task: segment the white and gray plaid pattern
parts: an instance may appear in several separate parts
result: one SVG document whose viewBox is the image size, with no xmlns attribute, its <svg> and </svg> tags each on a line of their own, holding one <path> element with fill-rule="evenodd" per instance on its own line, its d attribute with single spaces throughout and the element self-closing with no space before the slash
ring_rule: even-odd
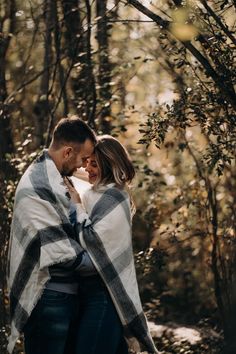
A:
<svg viewBox="0 0 236 354">
<path fill-rule="evenodd" d="M 143 311 L 139 295 L 133 256 L 131 233 L 131 213 L 129 195 L 125 192 L 110 185 L 99 191 L 89 190 L 84 194 L 83 201 L 84 207 L 88 214 L 81 213 L 81 206 L 79 206 L 78 215 L 78 230 L 81 244 L 88 252 L 92 260 L 108 289 L 124 328 L 125 335 L 130 348 L 137 350 L 137 344 L 141 344 L 141 347 L 149 353 L 158 353 L 148 329 L 146 318 Z M 80 215 L 84 215 L 83 219 Z"/>
<path fill-rule="evenodd" d="M 54 163 L 45 150 L 29 167 L 21 178 L 16 191 L 14 209 L 9 246 L 8 271 L 8 281 L 10 301 L 11 329 L 11 334 L 9 338 L 8 349 L 9 353 L 12 352 L 16 341 L 23 329 L 33 309 L 37 303 L 44 289 L 46 283 L 50 277 L 48 270 L 49 266 L 74 259 L 81 252 L 81 248 L 76 240 L 75 232 L 69 221 L 69 206 L 70 202 L 61 176 Z"/>
</svg>

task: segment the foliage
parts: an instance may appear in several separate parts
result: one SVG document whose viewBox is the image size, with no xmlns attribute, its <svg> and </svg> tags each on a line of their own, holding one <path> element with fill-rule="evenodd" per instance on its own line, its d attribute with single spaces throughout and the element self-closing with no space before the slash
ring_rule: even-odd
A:
<svg viewBox="0 0 236 354">
<path fill-rule="evenodd" d="M 158 149 L 164 145 L 168 152 L 172 154 L 172 161 L 171 165 L 173 184 L 169 178 L 169 184 L 174 186 L 166 192 L 165 199 L 172 188 L 173 195 L 172 200 L 173 204 L 168 213 L 172 225 L 165 226 L 165 219 L 160 220 L 158 233 L 160 238 L 163 232 L 167 241 L 175 243 L 175 252 L 179 249 L 177 264 L 173 264 L 173 275 L 177 271 L 178 266 L 183 267 L 183 261 L 194 267 L 192 271 L 186 267 L 185 272 L 181 274 L 183 283 L 175 283 L 179 289 L 188 288 L 189 278 L 192 284 L 188 290 L 191 299 L 198 287 L 198 296 L 202 296 L 198 284 L 193 285 L 195 277 L 199 282 L 199 276 L 206 264 L 210 265 L 213 275 L 205 285 L 214 283 L 214 293 L 226 335 L 230 332 L 231 313 L 235 299 L 233 281 L 234 277 L 235 251 L 235 218 L 234 214 L 235 196 L 231 183 L 235 180 L 235 108 L 227 95 L 224 87 L 220 90 L 215 78 L 207 72 L 206 67 L 199 65 L 199 54 L 201 50 L 205 58 L 217 71 L 217 75 L 226 81 L 229 89 L 235 82 L 235 76 L 233 48 L 235 47 L 235 39 L 225 23 L 227 17 L 221 16 L 220 12 L 226 5 L 222 2 L 218 2 L 214 11 L 202 0 L 203 7 L 196 2 L 192 4 L 183 2 L 180 6 L 170 6 L 168 10 L 175 14 L 174 20 L 179 24 L 183 21 L 191 22 L 197 30 L 198 34 L 195 43 L 198 53 L 195 57 L 192 51 L 188 52 L 189 47 L 184 44 L 194 37 L 186 39 L 181 38 L 182 44 L 170 39 L 168 33 L 160 32 L 159 40 L 167 65 L 167 70 L 172 72 L 176 95 L 171 104 L 157 104 L 155 112 L 149 115 L 145 123 L 140 125 L 141 138 L 140 143 L 148 146 L 153 142 Z M 156 204 L 163 210 L 163 204 Z M 174 36 L 179 36 L 172 29 Z M 186 294 L 181 294 L 187 300 Z M 181 243 L 186 246 L 178 247 Z"/>
</svg>

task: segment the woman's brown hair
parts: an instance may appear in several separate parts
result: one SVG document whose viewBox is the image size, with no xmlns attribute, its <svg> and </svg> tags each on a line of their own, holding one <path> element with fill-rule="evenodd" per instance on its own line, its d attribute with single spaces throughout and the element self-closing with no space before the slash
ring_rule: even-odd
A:
<svg viewBox="0 0 236 354">
<path fill-rule="evenodd" d="M 95 188 L 99 185 L 106 185 L 110 183 L 115 183 L 116 186 L 120 188 L 124 188 L 126 184 L 129 184 L 135 176 L 135 171 L 133 165 L 131 161 L 128 153 L 124 146 L 116 139 L 109 135 L 104 135 L 102 136 L 98 136 L 97 141 L 94 152 L 96 160 L 98 165 L 99 171 L 99 176 L 95 184 Z"/>
</svg>

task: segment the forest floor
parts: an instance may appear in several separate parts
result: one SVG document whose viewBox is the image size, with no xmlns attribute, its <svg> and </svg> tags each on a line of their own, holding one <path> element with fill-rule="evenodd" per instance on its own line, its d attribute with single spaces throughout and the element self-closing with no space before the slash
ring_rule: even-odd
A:
<svg viewBox="0 0 236 354">
<path fill-rule="evenodd" d="M 205 353 L 210 354 L 222 354 L 224 351 L 224 347 L 223 336 L 212 328 L 208 326 L 203 326 L 199 327 L 195 326 L 185 326 L 181 324 L 173 323 L 167 323 L 162 325 L 158 324 L 158 325 L 153 322 L 149 322 L 152 336 L 158 349 L 163 354 L 201 354 Z"/>
<path fill-rule="evenodd" d="M 202 319 L 195 323 L 190 324 L 180 313 L 179 317 L 173 316 L 174 318 L 170 316 L 164 316 L 158 312 L 158 305 L 155 304 L 155 300 L 151 301 L 144 305 L 145 312 L 147 315 L 152 336 L 159 351 L 163 354 L 236 354 L 236 351 L 226 351 L 222 330 L 218 328 L 217 324 L 212 319 L 208 318 Z"/>
</svg>

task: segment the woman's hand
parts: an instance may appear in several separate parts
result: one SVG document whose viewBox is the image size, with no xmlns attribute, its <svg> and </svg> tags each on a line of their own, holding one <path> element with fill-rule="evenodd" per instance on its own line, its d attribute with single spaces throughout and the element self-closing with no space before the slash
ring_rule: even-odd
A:
<svg viewBox="0 0 236 354">
<path fill-rule="evenodd" d="M 72 202 L 76 203 L 74 204 L 81 203 L 81 199 L 79 194 L 68 177 L 64 177 L 64 182 L 66 186 L 71 197 Z"/>
</svg>

